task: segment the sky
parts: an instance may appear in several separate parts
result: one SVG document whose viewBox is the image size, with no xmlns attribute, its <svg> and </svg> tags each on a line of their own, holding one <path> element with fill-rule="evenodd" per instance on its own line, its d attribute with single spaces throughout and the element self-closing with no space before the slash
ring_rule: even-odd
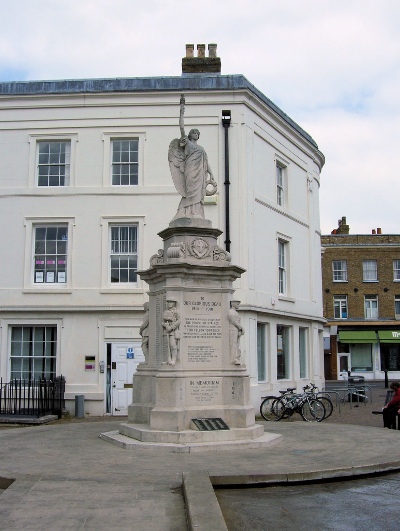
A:
<svg viewBox="0 0 400 531">
<path fill-rule="evenodd" d="M 327 234 L 337 227 L 338 219 L 346 215 L 351 233 L 369 233 L 380 226 L 383 233 L 400 233 L 400 217 L 396 201 L 400 194 L 400 1 L 393 0 L 200 0 L 191 3 L 163 0 L 0 0 L 0 81 L 161 76 L 179 76 L 186 43 L 217 43 L 223 74 L 242 74 L 313 137 L 327 160 L 321 174 L 320 205 L 322 234 Z"/>
</svg>

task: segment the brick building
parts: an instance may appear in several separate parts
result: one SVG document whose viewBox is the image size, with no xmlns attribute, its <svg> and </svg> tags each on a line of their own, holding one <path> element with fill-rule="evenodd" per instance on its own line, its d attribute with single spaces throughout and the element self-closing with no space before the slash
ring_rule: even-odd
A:
<svg viewBox="0 0 400 531">
<path fill-rule="evenodd" d="M 400 378 L 400 235 L 383 234 L 380 228 L 372 230 L 372 234 L 363 234 L 351 235 L 345 216 L 339 222 L 338 228 L 329 235 L 322 236 L 322 268 L 324 316 L 328 320 L 324 335 L 325 379 L 338 379 L 343 371 L 350 370 L 355 374 L 363 375 L 367 379 L 384 379 L 384 371 L 390 371 L 390 379 Z"/>
</svg>

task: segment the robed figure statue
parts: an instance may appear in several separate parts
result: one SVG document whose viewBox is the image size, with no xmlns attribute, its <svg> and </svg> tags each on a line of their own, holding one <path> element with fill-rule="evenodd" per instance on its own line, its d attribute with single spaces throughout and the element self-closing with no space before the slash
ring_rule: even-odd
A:
<svg viewBox="0 0 400 531">
<path fill-rule="evenodd" d="M 185 134 L 184 125 L 185 98 L 183 94 L 180 99 L 180 117 L 179 122 L 181 134 L 181 138 L 172 140 L 170 144 L 168 156 L 171 174 L 175 186 L 177 190 L 182 197 L 176 214 L 174 219 L 183 218 L 197 218 L 204 219 L 204 196 L 216 194 L 217 189 L 217 185 L 214 179 L 212 171 L 208 161 L 207 153 L 197 142 L 200 135 L 199 129 L 191 129 L 188 135 Z M 207 187 L 213 188 L 209 191 Z"/>
</svg>

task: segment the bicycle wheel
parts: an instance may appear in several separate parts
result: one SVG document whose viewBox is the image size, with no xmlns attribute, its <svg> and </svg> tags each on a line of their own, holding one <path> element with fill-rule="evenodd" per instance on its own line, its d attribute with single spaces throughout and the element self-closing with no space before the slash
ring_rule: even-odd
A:
<svg viewBox="0 0 400 531">
<path fill-rule="evenodd" d="M 329 417 L 332 414 L 333 410 L 333 404 L 331 400 L 325 396 L 318 396 L 317 399 L 323 403 L 325 410 L 325 419 Z"/>
<path fill-rule="evenodd" d="M 321 422 L 325 417 L 325 408 L 322 402 L 318 399 L 307 399 L 303 405 L 301 409 L 300 413 L 303 419 L 304 420 L 310 422 Z"/>
<path fill-rule="evenodd" d="M 281 419 L 284 411 L 284 405 L 281 400 L 277 397 L 273 396 L 265 397 L 260 407 L 260 413 L 264 420 L 269 421 L 277 421 Z"/>
</svg>

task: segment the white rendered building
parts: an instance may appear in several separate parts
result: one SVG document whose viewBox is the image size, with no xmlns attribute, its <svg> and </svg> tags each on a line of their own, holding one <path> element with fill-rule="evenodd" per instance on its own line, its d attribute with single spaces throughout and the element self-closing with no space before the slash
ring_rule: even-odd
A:
<svg viewBox="0 0 400 531">
<path fill-rule="evenodd" d="M 292 385 L 300 388 L 311 380 L 318 385 L 323 381 L 323 333 L 319 213 L 320 172 L 325 160 L 313 139 L 241 75 L 224 76 L 208 67 L 207 59 L 193 58 L 194 72 L 187 70 L 179 77 L 20 82 L 0 83 L 0 291 L 0 375 L 5 382 L 13 378 L 65 375 L 67 406 L 72 412 L 75 395 L 85 394 L 85 413 L 125 415 L 132 396 L 132 376 L 143 357 L 139 329 L 142 322 L 147 286 L 136 273 L 149 267 L 149 259 L 162 245 L 158 234 L 174 217 L 180 198 L 172 182 L 168 162 L 169 141 L 180 136 L 178 120 L 180 94 L 186 94 L 185 129 L 198 128 L 219 190 L 205 202 L 205 217 L 224 232 L 219 241 L 222 248 L 229 239 L 232 263 L 247 269 L 235 286 L 234 299 L 239 299 L 245 333 L 241 343 L 242 354 L 251 376 L 252 401 L 257 411 L 261 397 Z M 229 189 L 229 233 L 226 237 L 227 191 Z M 225 150 L 226 134 L 229 140 L 229 150 Z M 204 65 L 198 74 L 195 63 Z"/>
</svg>

